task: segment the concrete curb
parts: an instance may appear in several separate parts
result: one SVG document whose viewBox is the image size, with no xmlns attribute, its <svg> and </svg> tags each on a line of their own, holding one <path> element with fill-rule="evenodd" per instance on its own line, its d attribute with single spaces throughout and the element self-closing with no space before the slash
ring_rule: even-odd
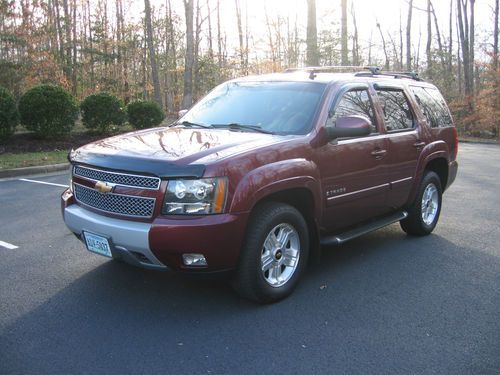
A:
<svg viewBox="0 0 500 375">
<path fill-rule="evenodd" d="M 27 167 L 3 170 L 0 170 L 0 178 L 7 178 L 24 176 L 62 171 L 69 169 L 69 163 L 63 163 L 50 165 Z"/>
</svg>

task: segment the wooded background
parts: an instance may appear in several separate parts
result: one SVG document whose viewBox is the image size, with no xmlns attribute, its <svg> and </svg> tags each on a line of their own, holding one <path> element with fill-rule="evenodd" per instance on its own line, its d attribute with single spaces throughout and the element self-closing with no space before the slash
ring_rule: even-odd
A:
<svg viewBox="0 0 500 375">
<path fill-rule="evenodd" d="M 290 67 L 329 65 L 375 65 L 388 70 L 418 71 L 423 78 L 437 84 L 449 102 L 460 132 L 466 134 L 494 137 L 500 136 L 500 72 L 498 64 L 498 26 L 499 0 L 482 0 L 491 10 L 489 19 L 480 19 L 480 25 L 487 34 L 484 43 L 477 43 L 477 20 L 475 16 L 475 0 L 447 0 L 446 12 L 437 13 L 432 0 L 400 0 L 399 19 L 383 22 L 371 18 L 371 26 L 358 24 L 361 14 L 356 14 L 354 3 L 361 0 L 330 0 L 331 11 L 318 17 L 316 0 L 302 0 L 308 13 L 269 12 L 265 1 L 259 15 L 263 27 L 256 27 L 249 18 L 249 0 L 82 0 L 0 0 L 0 85 L 7 88 L 17 97 L 37 83 L 53 83 L 63 86 L 79 99 L 98 91 L 107 91 L 121 98 L 126 104 L 135 99 L 154 99 L 167 111 L 173 113 L 190 105 L 220 82 L 236 76 L 280 71 Z M 416 14 L 425 16 L 425 28 L 415 22 Z"/>
</svg>

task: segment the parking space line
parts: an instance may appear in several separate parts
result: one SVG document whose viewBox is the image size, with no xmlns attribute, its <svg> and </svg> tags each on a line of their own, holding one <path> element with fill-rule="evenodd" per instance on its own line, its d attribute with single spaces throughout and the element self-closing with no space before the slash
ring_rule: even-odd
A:
<svg viewBox="0 0 500 375">
<path fill-rule="evenodd" d="M 19 247 L 12 244 L 2 241 L 0 241 L 0 246 L 11 250 L 16 249 Z"/>
<path fill-rule="evenodd" d="M 67 188 L 69 186 L 67 185 L 59 184 L 55 183 L 51 183 L 47 182 L 34 180 L 28 179 L 19 179 L 19 181 L 29 182 L 41 184 L 50 185 L 54 186 L 63 187 Z"/>
</svg>

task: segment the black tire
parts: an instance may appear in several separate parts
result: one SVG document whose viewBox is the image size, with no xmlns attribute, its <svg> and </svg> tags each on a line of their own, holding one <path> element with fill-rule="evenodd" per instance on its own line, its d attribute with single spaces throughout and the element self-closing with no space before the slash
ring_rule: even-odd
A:
<svg viewBox="0 0 500 375">
<path fill-rule="evenodd" d="M 422 236 L 430 234 L 434 229 L 438 222 L 441 210 L 442 200 L 442 190 L 440 178 L 434 171 L 426 171 L 419 186 L 415 200 L 408 210 L 408 217 L 400 222 L 401 227 L 407 234 L 411 235 Z M 424 220 L 424 217 L 422 207 L 423 200 L 427 201 L 426 206 L 435 204 L 435 202 L 430 204 L 424 195 L 428 189 L 432 189 L 435 188 L 435 191 L 437 203 L 436 213 Z M 431 211 L 433 210 L 431 206 Z"/>
<path fill-rule="evenodd" d="M 250 218 L 243 246 L 241 252 L 237 273 L 233 281 L 233 287 L 239 294 L 248 299 L 262 303 L 273 303 L 290 295 L 296 286 L 307 264 L 309 252 L 309 235 L 307 225 L 303 217 L 299 211 L 290 205 L 274 202 L 268 202 L 260 205 L 255 209 Z M 276 238 L 276 234 L 283 233 L 289 233 L 283 246 L 277 242 L 281 246 L 272 247 L 275 255 L 271 255 L 270 247 L 271 239 L 265 247 L 264 242 L 269 238 Z M 279 262 L 290 262 L 291 254 L 296 252 L 291 246 L 297 247 L 299 244 L 298 260 L 290 266 Z M 282 278 L 283 285 L 278 281 L 273 287 L 270 283 L 274 278 L 275 272 L 282 277 L 286 272 L 289 276 Z M 263 263 L 266 256 L 269 260 L 269 264 L 273 264 L 268 271 L 263 271 Z M 278 256 L 282 247 L 282 255 Z"/>
</svg>

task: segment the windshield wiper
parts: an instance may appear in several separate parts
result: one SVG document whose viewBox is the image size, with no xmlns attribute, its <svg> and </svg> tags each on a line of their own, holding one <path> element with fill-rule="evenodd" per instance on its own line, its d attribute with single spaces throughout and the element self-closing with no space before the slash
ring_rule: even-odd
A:
<svg viewBox="0 0 500 375">
<path fill-rule="evenodd" d="M 208 125 L 200 123 L 196 123 L 188 121 L 184 121 L 180 122 L 175 122 L 173 125 L 173 126 L 182 125 L 186 127 L 192 127 L 209 128 L 213 126 L 209 125 Z"/>
<path fill-rule="evenodd" d="M 238 123 L 230 123 L 226 124 L 212 124 L 211 126 L 215 128 L 227 128 L 237 130 L 250 130 L 259 132 L 267 134 L 275 134 L 274 132 L 266 130 L 261 127 L 257 125 L 246 125 Z"/>
</svg>

